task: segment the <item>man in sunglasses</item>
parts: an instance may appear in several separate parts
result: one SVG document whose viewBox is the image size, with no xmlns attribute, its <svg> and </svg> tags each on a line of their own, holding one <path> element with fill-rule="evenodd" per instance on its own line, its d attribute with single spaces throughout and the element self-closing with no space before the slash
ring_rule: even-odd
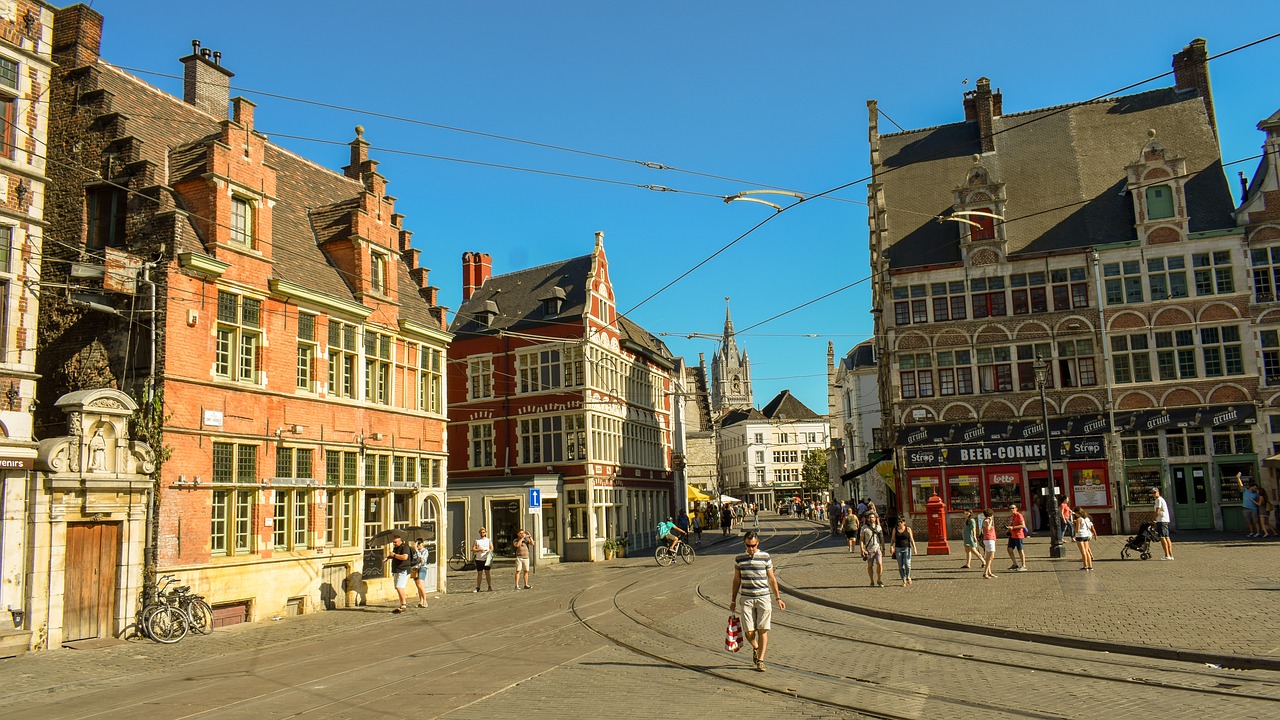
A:
<svg viewBox="0 0 1280 720">
<path fill-rule="evenodd" d="M 755 531 L 748 531 L 744 536 L 745 553 L 736 557 L 730 608 L 736 608 L 742 619 L 743 629 L 747 640 L 753 648 L 753 660 L 758 671 L 765 672 L 764 660 L 767 644 L 767 633 L 770 627 L 772 597 L 777 597 L 778 608 L 785 611 L 785 603 L 781 597 L 770 556 L 759 548 L 759 539 Z"/>
</svg>

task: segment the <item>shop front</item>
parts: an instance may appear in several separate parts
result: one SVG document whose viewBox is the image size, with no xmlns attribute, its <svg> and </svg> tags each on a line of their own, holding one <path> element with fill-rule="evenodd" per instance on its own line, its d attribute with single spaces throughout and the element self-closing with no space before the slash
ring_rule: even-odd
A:
<svg viewBox="0 0 1280 720">
<path fill-rule="evenodd" d="M 906 469 L 907 499 L 902 509 L 913 517 L 913 530 L 922 536 L 928 531 L 924 523 L 926 502 L 935 493 L 942 499 L 947 510 L 948 538 L 959 538 L 965 512 L 992 509 L 1000 525 L 1016 504 L 1038 530 L 1046 528 L 1056 507 L 1054 494 L 1064 494 L 1073 505 L 1089 508 L 1100 533 L 1111 533 L 1113 504 L 1102 433 L 1108 428 L 1105 420 L 1097 416 L 1064 419 L 1050 425 L 1049 442 L 1044 442 L 1044 426 L 1037 422 L 966 423 L 917 426 L 905 429 L 900 435 L 900 459 Z M 1051 454 L 1055 481 L 1051 486 L 1048 469 Z M 1083 430 L 1090 435 L 1071 434 Z"/>
</svg>

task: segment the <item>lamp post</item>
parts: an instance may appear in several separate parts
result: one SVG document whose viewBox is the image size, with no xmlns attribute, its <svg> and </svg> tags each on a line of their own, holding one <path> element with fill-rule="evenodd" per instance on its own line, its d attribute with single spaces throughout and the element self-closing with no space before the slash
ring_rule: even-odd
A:
<svg viewBox="0 0 1280 720">
<path fill-rule="evenodd" d="M 1056 483 L 1047 408 L 1046 388 L 1048 384 L 1050 365 L 1037 353 L 1033 366 L 1041 401 L 1042 419 L 1048 475 L 1048 494 L 1049 500 L 1046 505 L 1048 523 L 1051 533 L 1050 558 L 1061 558 L 1064 554 L 1060 524 L 1061 518 L 1056 502 L 1057 494 L 1055 493 Z"/>
</svg>

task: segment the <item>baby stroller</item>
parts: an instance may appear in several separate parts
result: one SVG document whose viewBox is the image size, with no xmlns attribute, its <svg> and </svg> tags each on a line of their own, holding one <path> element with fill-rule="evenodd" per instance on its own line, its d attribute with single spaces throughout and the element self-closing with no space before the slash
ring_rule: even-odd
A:
<svg viewBox="0 0 1280 720">
<path fill-rule="evenodd" d="M 1150 543 L 1159 541 L 1154 523 L 1148 522 L 1141 525 L 1135 535 L 1128 539 L 1121 551 L 1121 559 L 1128 559 L 1130 551 L 1138 552 L 1141 559 L 1146 560 L 1151 558 Z"/>
</svg>

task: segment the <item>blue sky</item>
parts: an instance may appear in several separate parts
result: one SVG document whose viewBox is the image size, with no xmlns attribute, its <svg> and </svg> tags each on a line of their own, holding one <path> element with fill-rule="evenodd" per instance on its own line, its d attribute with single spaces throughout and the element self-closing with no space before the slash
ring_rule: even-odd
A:
<svg viewBox="0 0 1280 720">
<path fill-rule="evenodd" d="M 717 345 L 689 334 L 720 334 L 728 295 L 739 331 L 868 276 L 865 192 L 867 99 L 907 130 L 962 120 L 962 95 L 982 75 L 1003 91 L 1006 114 L 1088 99 L 1170 70 L 1171 55 L 1199 36 L 1213 55 L 1280 31 L 1274 3 L 1246 0 L 1225 6 L 1188 0 L 1152 4 L 1007 2 L 986 18 L 981 7 L 921 0 L 908 4 L 823 0 L 783 3 L 750 0 L 611 2 L 389 2 L 98 0 L 91 5 L 105 16 L 103 58 L 180 97 L 181 58 L 197 37 L 234 73 L 233 91 L 257 102 L 256 127 L 296 153 L 332 169 L 346 165 L 354 125 L 361 124 L 442 300 L 451 309 L 459 306 L 462 252 L 489 251 L 497 274 L 589 252 L 597 229 L 604 232 L 620 309 L 629 310 L 772 214 L 767 207 L 718 199 L 744 190 L 776 185 L 812 194 L 854 182 L 831 199 L 817 199 L 781 214 L 630 314 L 692 363 Z M 818 413 L 826 410 L 825 365 L 828 339 L 841 355 L 871 332 L 869 289 L 864 283 L 739 336 L 752 359 L 758 405 L 786 387 Z M 1225 162 L 1256 155 L 1263 139 L 1255 124 L 1280 108 L 1280 38 L 1215 60 L 1210 68 Z M 265 96 L 252 90 L 339 106 L 345 110 Z M 1234 193 L 1236 170 L 1252 175 L 1256 162 L 1228 167 Z M 1130 92 L 1173 84 L 1169 77 Z M 676 170 L 649 170 L 641 162 L 660 163 Z M 680 192 L 657 192 L 638 185 L 664 186 Z"/>
</svg>

